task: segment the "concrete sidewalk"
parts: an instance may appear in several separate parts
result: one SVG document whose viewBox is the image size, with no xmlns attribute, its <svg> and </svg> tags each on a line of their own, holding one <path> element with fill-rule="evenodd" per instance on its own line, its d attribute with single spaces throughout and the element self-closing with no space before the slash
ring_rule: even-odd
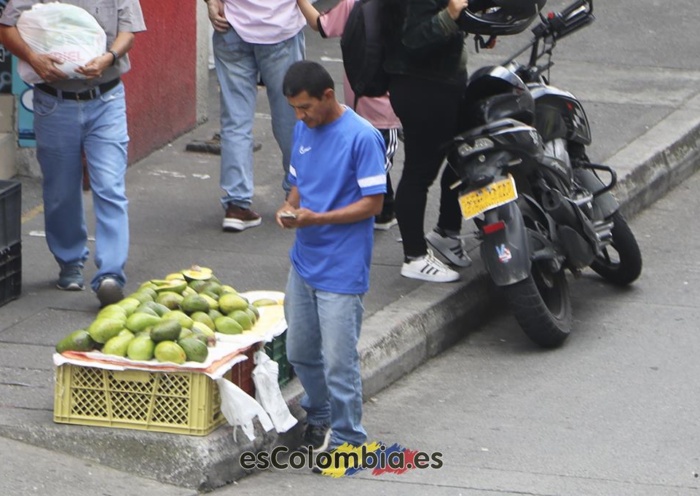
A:
<svg viewBox="0 0 700 496">
<path fill-rule="evenodd" d="M 22 255 L 23 259 L 23 296 L 0 309 L 0 436 L 23 443 L 4 441 L 17 457 L 17 468 L 38 458 L 26 444 L 47 449 L 61 457 L 68 454 L 135 475 L 188 489 L 215 488 L 244 475 L 238 464 L 239 452 L 292 441 L 299 429 L 284 436 L 263 433 L 251 444 L 240 431 L 234 444 L 230 427 L 222 427 L 205 438 L 129 430 L 53 424 L 54 370 L 51 358 L 57 340 L 92 321 L 98 308 L 94 294 L 61 292 L 54 289 L 57 267 L 44 243 L 39 182 L 23 177 Z M 597 23 L 561 42 L 555 51 L 552 82 L 582 98 L 595 134 L 590 158 L 615 166 L 621 179 L 616 194 L 628 216 L 646 207 L 700 167 L 700 60 L 679 49 L 677 25 L 656 19 L 654 44 L 640 42 L 637 27 L 645 24 L 655 2 L 623 0 L 614 4 L 596 5 Z M 280 154 L 272 136 L 264 89 L 261 93 L 254 134 L 263 147 L 256 155 L 254 208 L 263 216 L 263 226 L 236 234 L 222 232 L 218 182 L 219 156 L 185 152 L 187 142 L 209 138 L 219 129 L 216 84 L 212 80 L 210 121 L 129 168 L 127 176 L 132 238 L 126 291 L 134 291 L 143 280 L 157 278 L 195 263 L 213 268 L 220 279 L 240 290 L 283 290 L 289 265 L 287 254 L 294 233 L 278 229 L 272 217 L 282 201 Z M 369 397 L 466 335 L 494 310 L 503 311 L 479 260 L 476 240 L 466 240 L 475 265 L 461 271 L 462 282 L 451 284 L 429 284 L 400 277 L 402 257 L 398 228 L 376 234 L 371 289 L 367 296 L 361 348 L 365 396 Z M 324 62 L 340 85 L 342 69 L 338 44 L 307 33 L 307 58 Z M 515 40 L 502 40 L 495 53 L 470 53 L 472 68 L 504 59 L 529 38 L 523 34 Z M 677 8 L 686 12 L 683 23 L 700 23 L 700 13 L 689 0 L 680 0 Z M 295 380 L 283 389 L 296 414 L 299 384 Z M 689 29 L 682 32 L 687 46 L 700 46 L 700 33 Z M 434 197 L 425 222 L 428 230 L 438 217 Z M 397 184 L 403 156 L 399 154 L 392 177 Z M 90 195 L 84 195 L 89 219 L 92 215 Z M 90 260 L 85 270 L 88 280 L 95 268 Z M 630 15 L 638 22 L 620 23 Z M 473 230 L 471 223 L 464 223 L 464 232 Z"/>
</svg>

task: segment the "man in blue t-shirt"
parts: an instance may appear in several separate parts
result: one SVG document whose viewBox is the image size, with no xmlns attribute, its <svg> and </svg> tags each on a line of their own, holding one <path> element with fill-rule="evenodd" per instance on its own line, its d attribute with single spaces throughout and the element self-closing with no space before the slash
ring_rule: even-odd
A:
<svg viewBox="0 0 700 496">
<path fill-rule="evenodd" d="M 287 355 L 306 392 L 301 404 L 308 414 L 303 444 L 318 450 L 334 449 L 345 443 L 360 447 L 367 439 L 362 423 L 362 391 L 359 357 L 357 349 L 363 313 L 362 298 L 369 288 L 369 274 L 373 243 L 373 219 L 382 209 L 386 184 L 384 140 L 379 132 L 364 119 L 337 101 L 332 78 L 320 64 L 308 60 L 292 64 L 285 77 L 283 91 L 299 120 L 294 130 L 289 179 L 292 187 L 287 199 L 277 213 L 277 222 L 283 228 L 297 228 L 295 242 L 290 252 L 291 266 L 285 297 L 285 316 L 288 326 Z"/>
</svg>

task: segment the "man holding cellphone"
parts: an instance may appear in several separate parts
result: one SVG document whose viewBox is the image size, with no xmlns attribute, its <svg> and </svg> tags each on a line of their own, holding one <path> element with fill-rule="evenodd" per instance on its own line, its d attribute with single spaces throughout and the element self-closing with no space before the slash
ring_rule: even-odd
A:
<svg viewBox="0 0 700 496">
<path fill-rule="evenodd" d="M 353 446 L 362 446 L 367 436 L 362 424 L 362 391 L 359 356 L 357 349 L 363 313 L 362 298 L 369 288 L 369 274 L 373 243 L 373 218 L 382 210 L 386 184 L 384 141 L 379 131 L 352 110 L 337 101 L 332 78 L 319 63 L 303 60 L 292 65 L 284 77 L 283 92 L 299 120 L 294 130 L 289 179 L 292 186 L 288 197 L 277 213 L 277 222 L 282 228 L 297 228 L 295 241 L 290 251 L 291 267 L 285 295 L 285 316 L 288 326 L 287 355 L 306 392 L 301 404 L 308 414 L 303 444 L 318 451 L 334 449 L 346 443 Z"/>
</svg>

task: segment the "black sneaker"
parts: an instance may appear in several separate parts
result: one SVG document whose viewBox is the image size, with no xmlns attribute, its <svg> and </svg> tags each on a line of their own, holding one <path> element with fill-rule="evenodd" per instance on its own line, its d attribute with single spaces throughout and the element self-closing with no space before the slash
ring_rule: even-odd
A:
<svg viewBox="0 0 700 496">
<path fill-rule="evenodd" d="M 394 212 L 383 212 L 376 216 L 375 217 L 374 230 L 386 231 L 398 223 L 393 213 Z"/>
<path fill-rule="evenodd" d="M 123 288 L 114 276 L 105 276 L 100 281 L 96 293 L 98 299 L 101 307 L 103 307 L 117 302 L 124 298 Z"/>
<path fill-rule="evenodd" d="M 81 291 L 85 289 L 84 281 L 81 267 L 77 265 L 66 265 L 61 268 L 58 281 L 56 285 L 58 289 L 69 291 Z"/>
<path fill-rule="evenodd" d="M 314 451 L 323 451 L 327 449 L 329 444 L 331 432 L 330 427 L 324 424 L 320 425 L 307 424 L 303 437 L 302 446 L 307 447 L 313 447 Z"/>
<path fill-rule="evenodd" d="M 437 227 L 425 236 L 426 242 L 435 249 L 451 263 L 460 267 L 468 267 L 472 264 L 472 260 L 464 249 L 463 243 L 460 238 L 446 235 L 444 231 Z"/>
</svg>

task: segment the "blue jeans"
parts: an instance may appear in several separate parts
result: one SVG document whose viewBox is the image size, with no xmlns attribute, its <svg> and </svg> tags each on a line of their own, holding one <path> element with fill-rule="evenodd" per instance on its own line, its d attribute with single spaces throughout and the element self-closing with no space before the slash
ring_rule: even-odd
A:
<svg viewBox="0 0 700 496">
<path fill-rule="evenodd" d="M 283 79 L 290 65 L 304 58 L 304 35 L 302 30 L 293 37 L 280 43 L 268 45 L 248 43 L 241 39 L 234 29 L 230 29 L 224 33 L 213 32 L 213 48 L 217 75 L 220 87 L 221 155 L 220 185 L 224 193 L 222 204 L 232 203 L 243 208 L 251 207 L 254 186 L 253 175 L 253 128 L 256 105 L 258 75 L 260 75 L 265 85 L 270 106 L 273 134 L 281 150 L 284 175 L 282 183 L 284 190 L 288 192 L 290 188 L 287 178 L 289 166 L 293 129 L 297 120 L 282 91 Z"/>
<path fill-rule="evenodd" d="M 292 266 L 289 275 L 284 302 L 285 316 L 288 326 L 288 334 L 286 342 L 287 356 L 306 392 L 300 403 L 307 413 L 307 422 L 314 425 L 330 424 L 332 431 L 329 447 L 334 448 L 346 442 L 358 446 L 366 441 L 367 435 L 361 423 L 362 415 L 362 388 L 359 357 L 357 349 L 363 313 L 362 296 L 332 293 L 314 289 L 304 282 Z"/>
<path fill-rule="evenodd" d="M 100 279 L 106 275 L 113 275 L 122 286 L 126 280 L 124 272 L 129 246 L 129 230 L 125 182 L 128 138 L 124 87 L 121 83 L 113 89 L 90 101 L 65 100 L 35 89 L 33 101 L 34 109 L 34 126 L 37 144 L 37 156 L 43 175 L 43 196 L 46 238 L 49 249 L 59 264 L 84 266 L 89 254 L 82 188 L 82 151 L 86 155 L 95 216 L 95 262 L 98 269 L 90 285 L 96 290 Z"/>
</svg>

